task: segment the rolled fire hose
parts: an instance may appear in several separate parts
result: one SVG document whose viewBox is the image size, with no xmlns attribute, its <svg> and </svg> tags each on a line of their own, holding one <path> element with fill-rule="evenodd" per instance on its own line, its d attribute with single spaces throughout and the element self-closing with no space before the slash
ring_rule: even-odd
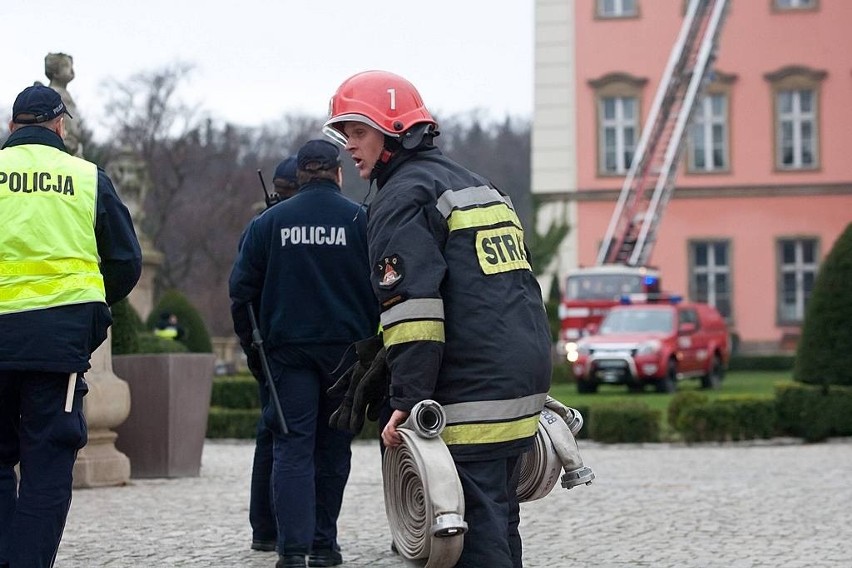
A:
<svg viewBox="0 0 852 568">
<path fill-rule="evenodd" d="M 395 546 L 408 565 L 430 568 L 448 568 L 455 565 L 462 552 L 464 534 L 468 528 L 464 518 L 464 497 L 454 462 L 440 435 L 446 423 L 446 418 L 442 407 L 435 401 L 425 400 L 414 406 L 407 420 L 396 428 L 403 440 L 400 446 L 385 449 L 382 466 L 385 508 Z"/>
<path fill-rule="evenodd" d="M 567 407 L 549 397 L 540 415 L 537 431 L 532 449 L 524 453 L 521 459 L 521 470 L 517 494 L 519 502 L 533 501 L 544 497 L 552 491 L 562 471 L 562 487 L 569 489 L 582 484 L 588 485 L 596 478 L 591 468 L 584 465 L 574 436 L 581 428 L 583 424 L 582 415 L 577 411 Z"/>
</svg>

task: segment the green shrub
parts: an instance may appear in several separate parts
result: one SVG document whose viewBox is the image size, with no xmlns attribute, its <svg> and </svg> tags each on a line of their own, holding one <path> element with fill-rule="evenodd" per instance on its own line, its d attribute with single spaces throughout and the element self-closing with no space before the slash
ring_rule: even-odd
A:
<svg viewBox="0 0 852 568">
<path fill-rule="evenodd" d="M 577 439 L 586 439 L 590 438 L 590 429 L 592 409 L 587 405 L 570 405 L 580 412 L 583 417 L 584 425 L 575 437 Z"/>
<path fill-rule="evenodd" d="M 688 406 L 684 408 L 677 422 L 679 430 L 687 442 L 699 442 L 714 441 L 718 442 L 748 440 L 759 438 L 770 438 L 775 434 L 777 421 L 775 401 L 747 396 L 721 397 L 706 404 Z"/>
<path fill-rule="evenodd" d="M 839 385 L 852 385 L 852 316 L 852 249 L 852 222 L 842 233 L 821 265 L 807 307 L 801 337 L 798 343 L 796 362 L 794 370 L 794 380 L 810 384 Z"/>
<path fill-rule="evenodd" d="M 776 388 L 776 400 L 779 428 L 781 432 L 813 442 L 820 441 L 832 436 L 852 436 L 852 387 L 836 386 L 817 386 L 802 384 L 779 384 Z"/>
<path fill-rule="evenodd" d="M 183 343 L 169 339 L 160 338 L 151 332 L 142 332 L 137 335 L 137 349 L 135 353 L 149 354 L 166 353 L 180 353 L 189 351 Z"/>
<path fill-rule="evenodd" d="M 590 422 L 589 435 L 593 440 L 606 443 L 627 443 L 660 442 L 660 427 L 661 411 L 652 409 L 643 403 L 626 403 L 596 406 L 594 410 L 594 419 Z"/>
<path fill-rule="evenodd" d="M 186 332 L 184 337 L 179 341 L 186 345 L 188 351 L 196 353 L 212 353 L 213 349 L 211 340 L 206 327 L 198 311 L 183 294 L 176 290 L 172 290 L 165 293 L 159 300 L 146 321 L 146 327 L 150 330 L 154 329 L 161 313 L 166 312 L 175 314 Z"/>
<path fill-rule="evenodd" d="M 675 431 L 680 431 L 679 422 L 681 416 L 686 409 L 692 407 L 705 405 L 709 402 L 709 398 L 706 393 L 694 391 L 682 391 L 675 394 L 672 398 L 667 408 L 667 422 Z"/>
<path fill-rule="evenodd" d="M 214 377 L 211 395 L 211 404 L 206 437 L 211 438 L 235 438 L 250 439 L 255 437 L 257 420 L 260 416 L 258 385 L 256 380 L 250 375 L 243 374 L 232 377 Z M 357 438 L 362 440 L 378 439 L 379 435 L 377 423 L 366 420 L 363 429 Z M 170 343 L 177 343 L 170 340 L 161 340 Z"/>
<path fill-rule="evenodd" d="M 209 409 L 206 438 L 224 438 L 255 439 L 257 423 L 260 417 L 260 409 L 249 409 L 241 408 L 235 409 L 218 407 L 214 406 Z"/>
<path fill-rule="evenodd" d="M 553 300 L 545 302 L 545 306 L 552 339 L 553 343 L 558 340 L 561 327 L 561 321 L 558 315 L 559 301 L 551 301 Z"/>
<path fill-rule="evenodd" d="M 211 399 L 211 405 L 233 409 L 256 409 L 260 407 L 258 383 L 252 375 L 239 375 L 232 377 L 214 377 Z"/>
<path fill-rule="evenodd" d="M 112 355 L 121 355 L 138 353 L 139 345 L 138 334 L 144 327 L 138 314 L 132 306 L 127 298 L 125 298 L 111 306 L 111 311 L 113 320 L 112 329 Z"/>
<path fill-rule="evenodd" d="M 792 371 L 795 363 L 795 357 L 791 355 L 737 355 L 730 358 L 728 367 L 728 371 L 732 372 L 741 371 Z"/>
<path fill-rule="evenodd" d="M 555 363 L 553 366 L 551 384 L 567 384 L 575 382 L 571 365 L 566 363 Z"/>
</svg>

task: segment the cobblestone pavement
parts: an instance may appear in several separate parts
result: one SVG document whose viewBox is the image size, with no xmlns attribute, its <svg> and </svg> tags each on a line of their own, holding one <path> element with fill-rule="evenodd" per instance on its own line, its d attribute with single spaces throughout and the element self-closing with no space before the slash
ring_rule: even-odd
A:
<svg viewBox="0 0 852 568">
<path fill-rule="evenodd" d="M 521 505 L 525 567 L 852 567 L 852 439 L 840 439 L 808 446 L 792 440 L 716 445 L 602 445 L 587 441 L 580 444 L 583 460 L 595 470 L 595 483 L 567 491 L 559 487 L 542 500 Z M 125 487 L 76 490 L 56 567 L 274 567 L 277 555 L 249 550 L 248 491 L 253 445 L 247 441 L 206 441 L 200 477 L 168 480 L 133 480 Z M 396 567 L 404 564 L 388 550 L 390 539 L 382 499 L 379 452 L 375 443 L 356 442 L 353 449 L 353 468 L 340 519 L 341 541 L 346 567 Z"/>
</svg>

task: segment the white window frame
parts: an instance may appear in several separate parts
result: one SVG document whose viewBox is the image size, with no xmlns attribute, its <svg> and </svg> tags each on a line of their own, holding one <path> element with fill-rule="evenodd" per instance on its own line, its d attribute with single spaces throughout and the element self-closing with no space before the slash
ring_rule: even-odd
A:
<svg viewBox="0 0 852 568">
<path fill-rule="evenodd" d="M 639 97 L 627 96 L 606 96 L 599 99 L 599 137 L 600 141 L 599 156 L 599 171 L 604 174 L 615 175 L 625 175 L 630 167 L 630 162 L 635 156 L 635 152 L 640 134 L 639 111 Z M 606 134 L 608 129 L 612 129 L 615 134 L 615 169 L 607 169 L 607 147 Z M 605 118 L 604 108 L 607 100 L 613 100 L 615 116 L 609 119 Z M 632 148 L 628 148 L 625 141 L 625 133 L 628 128 L 633 128 L 633 143 Z M 625 118 L 625 103 L 629 101 L 633 106 L 633 118 Z M 625 157 L 630 149 L 630 158 Z"/>
<path fill-rule="evenodd" d="M 811 274 L 814 283 L 819 267 L 819 239 L 815 237 L 783 237 L 778 240 L 777 249 L 778 279 L 778 295 L 777 299 L 778 321 L 782 324 L 801 323 L 804 319 L 806 306 L 810 296 L 804 289 L 805 274 Z M 795 295 L 792 307 L 792 314 L 785 303 L 784 292 L 784 277 L 791 274 L 795 276 Z M 784 245 L 792 242 L 794 246 L 794 261 L 789 263 L 785 262 L 783 253 Z M 803 247 L 806 242 L 813 245 L 813 262 L 804 261 Z"/>
<path fill-rule="evenodd" d="M 690 288 L 690 297 L 693 301 L 706 303 L 716 307 L 723 297 L 727 300 L 730 312 L 721 314 L 730 322 L 733 318 L 733 307 L 732 288 L 733 284 L 731 266 L 731 246 L 729 240 L 711 239 L 707 240 L 694 240 L 689 243 L 690 272 L 689 276 Z M 698 297 L 698 275 L 705 275 L 707 279 L 707 298 Z M 727 277 L 728 288 L 727 292 L 721 292 L 716 289 L 716 275 L 723 275 Z M 717 263 L 715 246 L 724 244 L 727 264 Z M 707 262 L 704 266 L 697 263 L 697 248 L 704 245 L 707 249 Z"/>
<path fill-rule="evenodd" d="M 776 99 L 776 142 L 777 154 L 776 158 L 777 168 L 785 170 L 815 169 L 819 163 L 818 150 L 819 133 L 817 120 L 818 90 L 803 88 L 801 89 L 785 89 L 776 91 L 775 95 Z M 783 131 L 785 125 L 790 125 L 792 130 L 792 164 L 784 164 L 785 149 Z M 805 91 L 811 95 L 811 111 L 802 111 L 802 95 Z M 788 112 L 782 112 L 780 101 L 783 96 L 790 96 L 792 109 Z M 804 163 L 804 153 L 808 141 L 812 154 L 810 163 Z M 806 124 L 810 126 L 810 137 L 806 137 L 803 133 Z"/>
<path fill-rule="evenodd" d="M 689 138 L 689 159 L 688 164 L 690 172 L 709 173 L 729 170 L 729 162 L 730 158 L 728 128 L 728 112 L 729 98 L 726 93 L 707 93 L 699 102 L 693 115 Z M 713 139 L 713 132 L 714 126 L 721 126 L 722 132 L 721 148 L 722 164 L 715 164 L 715 143 Z M 713 98 L 722 98 L 722 107 L 720 113 L 714 115 L 713 108 Z M 703 166 L 696 165 L 699 152 L 703 154 L 704 162 Z M 695 143 L 696 138 L 700 138 L 703 146 L 698 148 Z"/>
<path fill-rule="evenodd" d="M 639 9 L 638 4 L 639 0 L 597 0 L 596 5 L 596 13 L 599 18 L 627 18 L 637 16 Z"/>
<path fill-rule="evenodd" d="M 817 0 L 774 0 L 774 7 L 779 10 L 788 10 L 811 9 L 815 9 L 817 6 Z"/>
</svg>

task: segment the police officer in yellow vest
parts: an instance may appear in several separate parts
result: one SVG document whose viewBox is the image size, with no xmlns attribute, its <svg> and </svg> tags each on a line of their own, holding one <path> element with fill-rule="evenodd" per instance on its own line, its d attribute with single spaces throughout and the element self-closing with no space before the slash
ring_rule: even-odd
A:
<svg viewBox="0 0 852 568">
<path fill-rule="evenodd" d="M 112 319 L 107 306 L 125 297 L 137 283 L 141 270 L 141 253 L 129 213 L 105 172 L 94 164 L 68 154 L 63 142 L 67 110 L 58 92 L 40 85 L 24 89 L 14 101 L 9 137 L 0 151 L 0 392 L 0 568 L 37 568 L 53 566 L 71 501 L 72 471 L 77 451 L 87 443 L 87 426 L 82 410 L 83 397 L 88 390 L 84 378 L 92 352 L 105 340 Z M 13 467 L 20 464 L 20 484 Z"/>
</svg>

